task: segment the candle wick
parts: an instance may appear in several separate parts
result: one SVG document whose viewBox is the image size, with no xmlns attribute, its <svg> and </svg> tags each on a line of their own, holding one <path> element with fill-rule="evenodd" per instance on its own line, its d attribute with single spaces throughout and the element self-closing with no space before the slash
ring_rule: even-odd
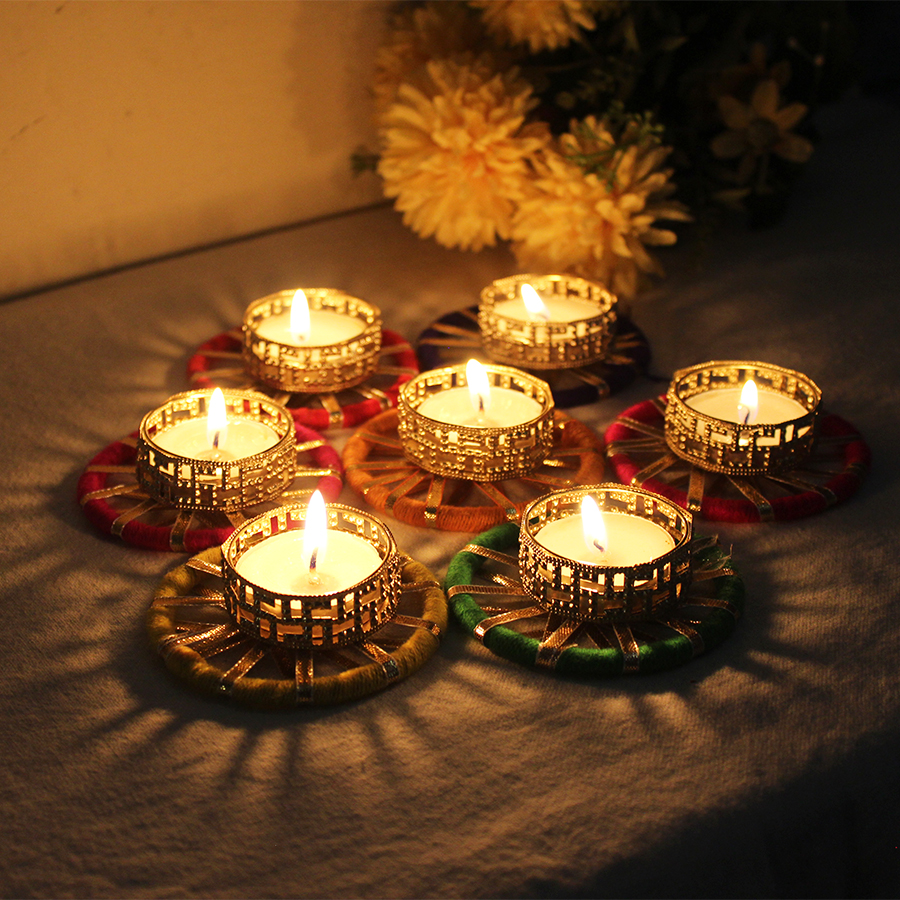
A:
<svg viewBox="0 0 900 900">
<path fill-rule="evenodd" d="M 309 581 L 313 584 L 320 584 L 320 579 L 317 570 L 317 566 L 318 548 L 314 548 L 311 554 L 309 566 Z"/>
<path fill-rule="evenodd" d="M 604 553 L 606 552 L 606 548 L 598 539 L 593 539 L 592 542 L 593 545 L 599 552 Z"/>
<path fill-rule="evenodd" d="M 214 431 L 212 441 L 212 448 L 217 451 L 219 448 L 221 431 L 217 429 Z"/>
<path fill-rule="evenodd" d="M 740 424 L 744 425 L 748 425 L 750 415 L 750 411 L 749 407 L 738 407 L 741 411 L 741 419 Z"/>
</svg>

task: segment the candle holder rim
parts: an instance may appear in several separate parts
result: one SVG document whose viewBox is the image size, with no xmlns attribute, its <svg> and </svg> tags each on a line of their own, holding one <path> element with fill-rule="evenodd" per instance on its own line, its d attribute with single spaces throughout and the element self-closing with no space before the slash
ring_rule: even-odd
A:
<svg viewBox="0 0 900 900">
<path fill-rule="evenodd" d="M 769 371 L 794 377 L 811 388 L 815 396 L 815 405 L 795 419 L 783 420 L 785 422 L 797 421 L 815 410 L 821 405 L 823 393 L 817 382 L 805 373 L 781 365 L 749 360 L 710 360 L 675 370 L 669 382 L 672 394 L 678 402 L 687 404 L 677 393 L 677 385 L 690 374 L 712 368 L 732 367 L 737 368 L 752 368 L 762 371 Z M 730 383 L 726 385 L 708 385 L 702 393 L 734 388 Z M 691 407 L 691 412 L 706 419 L 717 421 L 725 421 L 697 410 Z M 746 427 L 758 427 L 758 423 L 754 423 Z"/>
<path fill-rule="evenodd" d="M 568 275 L 561 273 L 528 273 L 519 275 L 507 276 L 495 280 L 483 288 L 479 296 L 479 304 L 484 303 L 489 306 L 493 315 L 514 322 L 524 321 L 548 326 L 559 325 L 571 325 L 581 322 L 589 322 L 611 313 L 615 314 L 618 303 L 618 296 L 602 283 L 578 276 Z M 528 319 L 523 320 L 496 311 L 496 304 L 513 298 L 507 297 L 500 299 L 493 296 L 491 289 L 506 282 L 532 285 L 533 280 L 565 281 L 580 281 L 599 288 L 609 302 L 604 306 L 598 306 L 595 314 L 565 321 L 550 319 L 543 321 Z M 583 298 L 572 298 L 567 299 L 581 300 Z M 590 300 L 585 300 L 586 305 Z"/>
<path fill-rule="evenodd" d="M 383 530 L 387 538 L 388 552 L 382 557 L 379 565 L 366 577 L 336 591 L 330 591 L 319 594 L 298 594 L 280 591 L 274 591 L 250 579 L 238 572 L 236 567 L 228 558 L 228 550 L 236 543 L 239 533 L 248 530 L 251 525 L 259 521 L 270 520 L 278 513 L 297 510 L 303 513 L 304 525 L 307 506 L 303 504 L 284 504 L 276 509 L 259 515 L 241 524 L 226 540 L 221 546 L 223 567 L 227 567 L 242 581 L 256 589 L 274 596 L 304 600 L 318 600 L 346 594 L 354 591 L 362 584 L 375 577 L 385 569 L 400 552 L 393 534 L 388 527 L 377 517 L 369 513 L 341 503 L 326 503 L 326 512 L 333 509 L 351 512 L 360 515 L 378 524 Z M 299 531 L 305 529 L 289 528 L 278 534 L 283 534 L 289 531 Z M 357 535 L 364 540 L 363 535 Z"/>
<path fill-rule="evenodd" d="M 583 572 L 600 571 L 627 572 L 638 571 L 643 567 L 654 566 L 683 550 L 685 545 L 690 546 L 693 532 L 693 518 L 690 512 L 673 503 L 663 496 L 639 487 L 610 482 L 574 487 L 551 492 L 533 501 L 523 511 L 521 519 L 521 529 L 527 538 L 542 548 L 543 552 L 561 559 Z M 663 529 L 673 538 L 674 544 L 671 549 L 660 555 L 633 565 L 618 566 L 584 562 L 558 553 L 540 542 L 536 534 L 530 530 L 528 520 L 533 508 L 553 497 L 578 496 L 582 497 L 586 494 L 592 494 L 601 490 L 614 489 L 651 498 L 656 502 L 668 508 L 685 522 L 684 532 L 680 535 L 675 535 L 668 529 Z M 605 509 L 600 511 L 606 515 L 617 515 L 630 516 L 630 513 Z"/>
<path fill-rule="evenodd" d="M 245 309 L 242 321 L 242 329 L 257 337 L 257 339 L 291 351 L 298 351 L 339 349 L 358 341 L 362 335 L 371 330 L 382 330 L 382 310 L 370 301 L 339 289 L 331 288 L 296 288 L 277 291 L 251 301 Z M 293 296 L 297 290 L 303 290 L 306 296 L 341 296 L 352 300 L 369 308 L 374 321 L 370 322 L 358 316 L 351 316 L 365 325 L 359 334 L 334 342 L 319 344 L 297 345 L 259 336 L 251 322 L 252 315 L 257 307 L 282 295 L 290 296 L 292 306 Z"/>
<path fill-rule="evenodd" d="M 216 389 L 210 388 L 180 392 L 170 396 L 164 403 L 150 410 L 142 417 L 138 432 L 140 440 L 152 446 L 154 450 L 169 457 L 189 462 L 193 465 L 211 463 L 219 465 L 254 459 L 269 455 L 283 444 L 296 441 L 293 421 L 288 411 L 282 406 L 260 392 L 228 388 L 219 388 L 225 397 L 251 399 L 267 407 L 279 417 L 284 419 L 288 426 L 283 436 L 273 429 L 278 439 L 272 446 L 254 453 L 228 460 L 202 459 L 198 457 L 186 456 L 163 448 L 147 433 L 148 419 L 172 402 L 197 396 L 206 396 L 211 397 Z M 243 420 L 260 422 L 255 416 L 239 413 L 232 413 L 235 417 Z M 167 428 L 159 429 L 165 433 L 182 423 L 177 422 Z M 190 421 L 202 418 L 198 416 L 183 421 Z"/>
<path fill-rule="evenodd" d="M 481 364 L 485 370 L 518 378 L 534 383 L 541 387 L 545 394 L 543 401 L 533 398 L 541 407 L 540 412 L 530 419 L 524 420 L 519 424 L 523 426 L 532 424 L 544 417 L 549 409 L 553 409 L 554 404 L 549 384 L 537 376 L 514 367 L 491 362 Z M 429 370 L 418 374 L 401 386 L 399 395 L 415 415 L 437 425 L 445 425 L 452 424 L 432 417 L 420 412 L 418 407 L 413 407 L 409 401 L 409 395 L 413 393 L 415 381 L 423 381 L 427 377 L 459 372 L 465 377 L 465 364 L 456 364 Z M 479 431 L 492 427 L 506 429 L 520 426 L 484 426 L 454 425 L 454 427 Z M 464 384 L 457 387 L 468 387 L 468 380 L 464 379 Z"/>
</svg>

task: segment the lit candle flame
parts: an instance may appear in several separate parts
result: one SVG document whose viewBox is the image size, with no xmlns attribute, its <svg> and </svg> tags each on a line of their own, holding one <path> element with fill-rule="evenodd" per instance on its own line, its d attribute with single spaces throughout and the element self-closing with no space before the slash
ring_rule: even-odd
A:
<svg viewBox="0 0 900 900">
<path fill-rule="evenodd" d="M 476 359 L 470 359 L 466 366 L 466 378 L 473 408 L 479 416 L 483 416 L 489 411 L 491 398 L 490 386 L 486 370 Z"/>
<path fill-rule="evenodd" d="M 304 560 L 308 560 L 309 581 L 314 584 L 319 582 L 318 568 L 324 556 L 327 542 L 327 517 L 324 499 L 320 491 L 316 489 L 310 498 L 307 507 L 303 537 L 302 551 Z"/>
<path fill-rule="evenodd" d="M 311 330 L 309 306 L 305 293 L 302 289 L 298 289 L 294 294 L 291 305 L 290 322 L 290 330 L 297 341 L 306 341 L 309 339 Z"/>
<path fill-rule="evenodd" d="M 605 554 L 607 548 L 607 537 L 602 515 L 596 502 L 592 496 L 585 495 L 581 504 L 581 511 L 585 544 L 589 551 L 598 551 Z"/>
<path fill-rule="evenodd" d="M 756 384 L 752 379 L 748 379 L 744 384 L 741 393 L 740 400 L 738 404 L 738 420 L 742 425 L 752 424 L 756 421 L 758 414 L 758 390 Z"/>
<path fill-rule="evenodd" d="M 533 317 L 538 318 L 544 321 L 548 321 L 550 317 L 550 313 L 535 289 L 529 284 L 526 283 L 521 286 L 521 293 L 522 299 L 528 313 Z"/>
<path fill-rule="evenodd" d="M 224 395 L 220 388 L 216 388 L 211 396 L 208 407 L 207 424 L 207 440 L 212 450 L 218 451 L 224 448 L 228 427 Z"/>
</svg>

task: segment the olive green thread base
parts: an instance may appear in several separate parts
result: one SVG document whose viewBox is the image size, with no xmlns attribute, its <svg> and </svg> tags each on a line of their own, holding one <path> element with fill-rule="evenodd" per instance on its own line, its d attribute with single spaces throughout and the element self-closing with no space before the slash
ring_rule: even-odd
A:
<svg viewBox="0 0 900 900">
<path fill-rule="evenodd" d="M 352 701 L 379 691 L 417 672 L 435 652 L 448 621 L 447 599 L 428 568 L 407 557 L 402 570 L 401 598 L 397 616 L 361 643 L 335 651 L 296 650 L 250 637 L 239 630 L 226 610 L 221 589 L 221 547 L 206 550 L 170 572 L 161 580 L 145 618 L 150 645 L 159 653 L 170 672 L 193 689 L 208 697 L 229 700 L 239 705 L 259 709 L 287 709 L 310 705 L 325 706 Z"/>
</svg>

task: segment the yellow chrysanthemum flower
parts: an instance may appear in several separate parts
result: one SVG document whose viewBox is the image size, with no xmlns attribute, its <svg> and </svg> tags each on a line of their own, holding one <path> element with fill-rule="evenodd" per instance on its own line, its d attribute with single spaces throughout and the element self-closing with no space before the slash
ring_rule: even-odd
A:
<svg viewBox="0 0 900 900">
<path fill-rule="evenodd" d="M 378 169 L 383 178 L 385 195 L 396 198 L 395 208 L 404 213 L 403 222 L 424 238 L 432 236 L 443 246 L 477 250 L 509 236 L 515 204 L 523 198 L 529 160 L 545 143 L 544 133 L 522 128 L 526 114 L 533 104 L 530 85 L 518 79 L 514 70 L 498 75 L 482 64 L 440 60 L 426 64 L 427 79 L 420 88 L 406 83 L 399 87 L 396 100 L 384 114 L 381 127 L 382 151 Z"/>
<path fill-rule="evenodd" d="M 476 45 L 482 33 L 477 17 L 465 4 L 443 0 L 433 0 L 421 6 L 403 4 L 394 18 L 384 44 L 377 50 L 373 86 L 376 110 L 379 116 L 395 101 L 399 85 L 407 81 L 430 60 L 452 58 L 466 52 L 468 48 Z"/>
<path fill-rule="evenodd" d="M 528 43 L 531 52 L 564 47 L 577 37 L 580 29 L 592 30 L 595 26 L 593 10 L 599 3 L 580 0 L 470 0 L 470 5 L 481 10 L 487 30 L 501 40 L 513 44 Z"/>
<path fill-rule="evenodd" d="M 635 126 L 627 126 L 618 141 L 604 122 L 588 117 L 581 126 L 573 123 L 571 132 L 560 137 L 558 148 L 547 148 L 539 158 L 529 197 L 520 203 L 512 228 L 513 250 L 520 266 L 526 270 L 563 270 L 602 282 L 623 299 L 635 297 L 643 273 L 664 274 L 661 267 L 645 247 L 673 244 L 677 237 L 672 231 L 654 226 L 658 219 L 690 220 L 685 206 L 669 198 L 676 188 L 669 180 L 672 170 L 660 168 L 670 151 L 651 137 L 639 138 Z M 587 172 L 576 160 L 602 160 L 602 166 Z"/>
</svg>

